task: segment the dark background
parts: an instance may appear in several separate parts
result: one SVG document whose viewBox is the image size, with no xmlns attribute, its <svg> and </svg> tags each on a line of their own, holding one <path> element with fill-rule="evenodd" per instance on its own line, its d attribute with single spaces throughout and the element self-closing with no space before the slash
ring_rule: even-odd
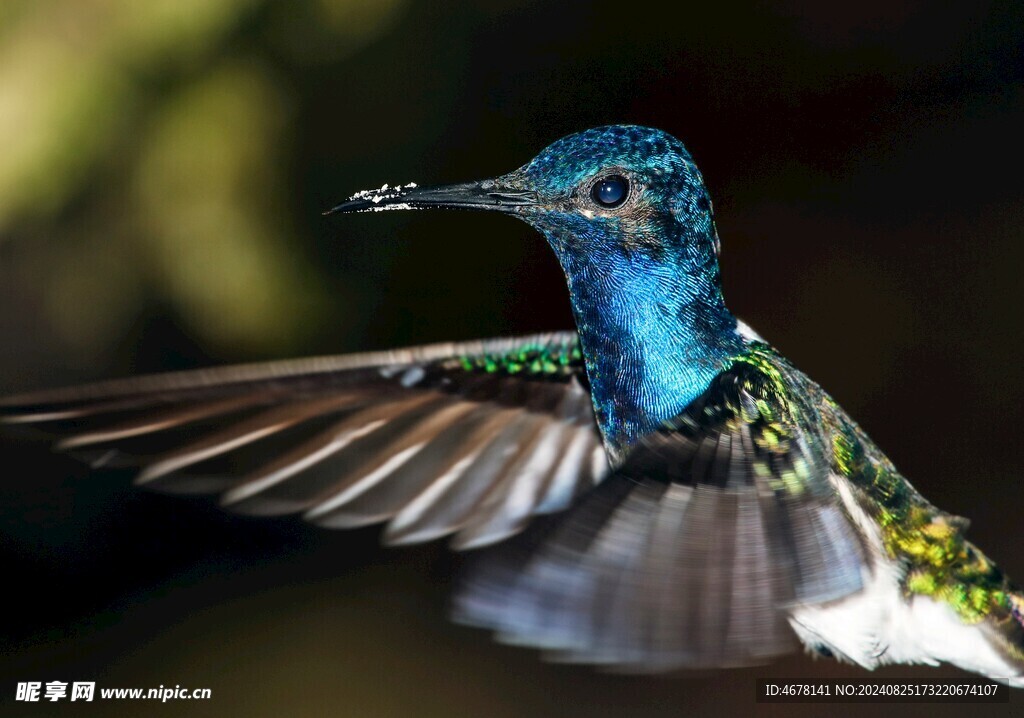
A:
<svg viewBox="0 0 1024 718">
<path fill-rule="evenodd" d="M 512 170 L 561 135 L 612 121 L 656 125 L 684 139 L 704 173 L 715 203 L 729 305 L 835 396 L 931 501 L 972 521 L 971 538 L 1018 580 L 1024 578 L 1020 451 L 1024 388 L 1021 290 L 1024 261 L 1024 63 L 1021 3 L 862 2 L 843 9 L 809 1 L 679 4 L 672 14 L 636 3 L 193 0 L 133 4 L 127 0 L 20 0 L 0 12 L 0 393 L 139 372 L 562 328 L 572 322 L 558 265 L 538 234 L 507 218 L 472 214 L 393 213 L 324 219 L 319 212 L 358 189 L 414 180 L 422 184 L 475 179 Z M 126 474 L 92 474 L 37 442 L 11 437 L 0 446 L 0 555 L 4 589 L 0 713 L 45 715 L 54 707 L 13 703 L 16 680 L 95 680 L 102 687 L 209 686 L 215 698 L 207 703 L 59 705 L 70 714 L 419 716 L 821 714 L 826 707 L 754 705 L 757 678 L 863 677 L 861 670 L 799 656 L 765 667 L 663 679 L 631 678 L 542 663 L 531 651 L 492 645 L 486 635 L 445 622 L 446 586 L 459 561 L 437 546 L 381 552 L 375 529 L 345 534 L 223 515 L 207 503 L 135 493 Z M 903 715 L 960 715 L 963 706 L 899 706 Z M 957 676 L 955 669 L 890 668 L 882 676 Z M 887 706 L 827 707 L 836 716 L 879 714 Z"/>
</svg>

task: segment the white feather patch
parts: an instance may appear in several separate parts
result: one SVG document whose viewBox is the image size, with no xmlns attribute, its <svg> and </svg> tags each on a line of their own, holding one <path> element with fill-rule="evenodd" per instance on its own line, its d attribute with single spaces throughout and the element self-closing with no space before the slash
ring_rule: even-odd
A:
<svg viewBox="0 0 1024 718">
<path fill-rule="evenodd" d="M 1017 687 L 1024 687 L 1024 674 L 1009 664 L 984 635 L 981 624 L 965 624 L 950 606 L 922 595 L 905 599 L 901 585 L 903 569 L 885 556 L 877 527 L 858 505 L 845 479 L 832 475 L 831 480 L 854 521 L 865 536 L 873 559 L 871 570 L 865 569 L 863 589 L 853 596 L 823 605 L 799 607 L 792 611 L 789 621 L 800 639 L 809 647 L 824 645 L 837 656 L 871 670 L 882 665 L 903 663 L 935 665 L 945 662 Z"/>
</svg>

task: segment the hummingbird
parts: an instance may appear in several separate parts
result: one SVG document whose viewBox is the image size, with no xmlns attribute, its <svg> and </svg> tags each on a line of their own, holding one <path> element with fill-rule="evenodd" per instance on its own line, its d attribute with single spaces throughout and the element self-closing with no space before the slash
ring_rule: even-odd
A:
<svg viewBox="0 0 1024 718">
<path fill-rule="evenodd" d="M 58 438 L 55 446 L 102 466 L 137 466 L 136 484 L 167 492 L 217 495 L 225 509 L 252 515 L 294 515 L 319 526 L 340 529 L 383 523 L 382 541 L 397 546 L 448 537 L 453 550 L 475 551 L 454 599 L 454 620 L 493 631 L 499 641 L 540 649 L 555 659 L 638 673 L 758 664 L 798 648 L 862 666 L 946 663 L 1024 688 L 1024 594 L 965 535 L 967 521 L 931 505 L 831 397 L 730 311 L 723 300 L 719 266 L 720 244 L 708 191 L 691 155 L 680 141 L 659 129 L 621 125 L 585 130 L 556 141 L 520 169 L 488 180 L 428 188 L 410 184 L 358 192 L 330 213 L 439 208 L 485 210 L 519 218 L 542 233 L 564 271 L 576 328 L 569 331 L 156 375 L 25 394 L 0 400 L 2 422 L 35 426 Z"/>
</svg>

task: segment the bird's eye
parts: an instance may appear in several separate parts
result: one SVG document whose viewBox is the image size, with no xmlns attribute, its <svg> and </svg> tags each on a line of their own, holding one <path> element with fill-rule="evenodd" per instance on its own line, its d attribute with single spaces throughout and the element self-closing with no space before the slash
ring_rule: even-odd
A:
<svg viewBox="0 0 1024 718">
<path fill-rule="evenodd" d="M 600 179 L 592 185 L 591 194 L 593 201 L 602 207 L 612 209 L 619 207 L 625 202 L 629 193 L 629 184 L 626 178 L 619 175 L 610 175 Z"/>
</svg>

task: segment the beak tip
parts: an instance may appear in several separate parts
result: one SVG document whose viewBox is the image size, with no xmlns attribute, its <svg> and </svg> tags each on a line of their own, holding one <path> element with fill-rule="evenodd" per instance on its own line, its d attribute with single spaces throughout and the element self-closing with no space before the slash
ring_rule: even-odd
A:
<svg viewBox="0 0 1024 718">
<path fill-rule="evenodd" d="M 354 211 L 358 211 L 362 209 L 366 209 L 367 202 L 360 198 L 355 199 L 349 199 L 327 210 L 322 212 L 322 216 L 327 216 Z"/>
</svg>

